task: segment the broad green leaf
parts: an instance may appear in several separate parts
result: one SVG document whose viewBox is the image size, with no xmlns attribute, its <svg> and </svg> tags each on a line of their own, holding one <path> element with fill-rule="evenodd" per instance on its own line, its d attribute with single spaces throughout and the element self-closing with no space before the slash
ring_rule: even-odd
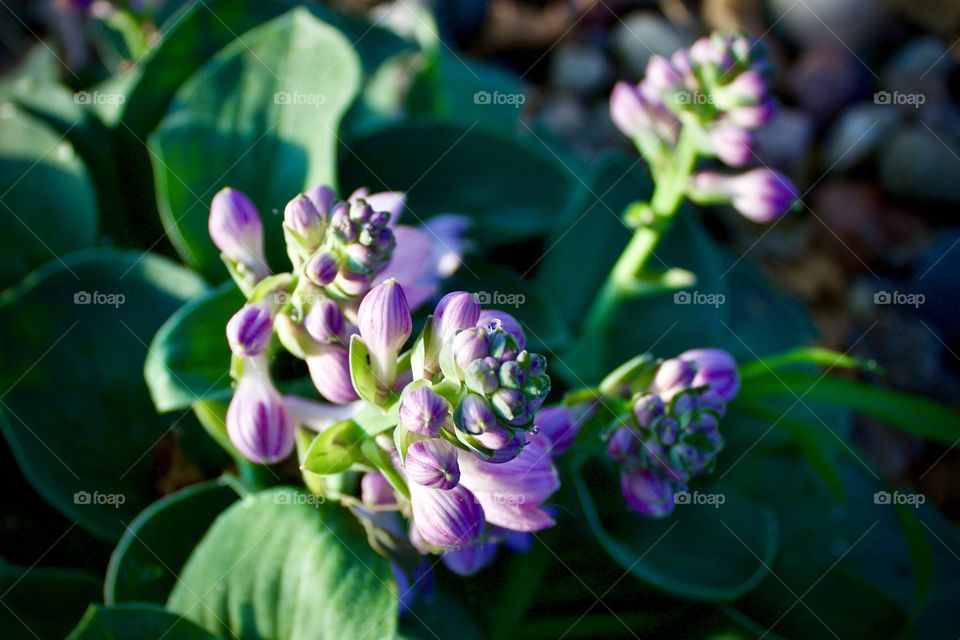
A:
<svg viewBox="0 0 960 640">
<path fill-rule="evenodd" d="M 8 390 L 1 403 L 0 425 L 27 479 L 55 508 L 101 538 L 117 540 L 124 531 L 123 522 L 128 522 L 154 499 L 156 473 L 153 449 L 167 432 L 173 419 L 157 416 L 142 377 L 148 342 L 163 319 L 204 288 L 198 277 L 166 260 L 149 254 L 99 250 L 73 254 L 32 274 L 16 288 L 0 297 L 0 333 L 3 337 L 4 366 L 0 372 L 0 386 Z"/>
<path fill-rule="evenodd" d="M 222 51 L 181 87 L 152 141 L 159 208 L 168 234 L 183 259 L 212 280 L 222 280 L 226 273 L 206 228 L 210 202 L 217 190 L 230 185 L 250 195 L 264 217 L 268 259 L 278 268 L 287 264 L 279 219 L 271 213 L 282 210 L 288 200 L 310 186 L 323 183 L 335 186 L 337 130 L 340 119 L 358 91 L 361 65 L 346 39 L 336 29 L 318 20 L 305 9 L 296 9 L 250 31 Z"/>
<path fill-rule="evenodd" d="M 221 515 L 190 557 L 169 600 L 167 607 L 197 622 L 216 635 L 247 638 L 258 637 L 286 640 L 341 638 L 373 639 L 392 637 L 396 627 L 396 592 L 388 562 L 369 548 L 363 530 L 348 510 L 332 504 L 315 505 L 317 497 L 284 488 L 258 493 L 238 502 Z"/>
<path fill-rule="evenodd" d="M 89 603 L 97 601 L 101 598 L 100 582 L 94 574 L 83 571 L 42 567 L 23 568 L 10 565 L 0 564 L 0 592 L 4 604 L 0 609 L 0 637 L 11 640 L 64 637 L 82 616 Z"/>
<path fill-rule="evenodd" d="M 367 437 L 364 431 L 354 420 L 345 420 L 327 428 L 315 438 L 306 453 L 303 463 L 303 467 L 310 472 L 323 475 L 339 473 L 347 469 L 364 456 L 360 446 Z"/>
<path fill-rule="evenodd" d="M 819 347 L 799 347 L 785 352 L 762 358 L 756 359 L 740 367 L 741 378 L 745 381 L 757 375 L 765 375 L 769 372 L 791 367 L 815 365 L 829 369 L 876 369 L 875 363 Z"/>
<path fill-rule="evenodd" d="M 126 602 L 149 602 L 164 604 L 185 562 L 217 516 L 238 498 L 238 487 L 229 479 L 220 479 L 188 487 L 155 502 L 137 516 L 128 526 L 112 556 L 107 572 L 104 589 L 107 604 Z"/>
<path fill-rule="evenodd" d="M 627 571 L 640 580 L 666 593 L 692 600 L 723 602 L 733 601 L 754 588 L 764 577 L 777 552 L 777 520 L 771 509 L 723 486 L 710 486 L 702 490 L 695 486 L 691 490 L 722 498 L 722 504 L 678 504 L 673 514 L 665 519 L 644 518 L 628 511 L 617 487 L 613 472 L 594 463 L 571 473 L 586 522 L 602 548 Z M 590 477 L 589 487 L 584 477 Z"/>
<path fill-rule="evenodd" d="M 32 270 L 49 261 L 57 261 L 68 252 L 95 244 L 98 227 L 96 197 L 87 171 L 71 144 L 42 122 L 10 104 L 0 105 L 0 233 L 0 252 L 3 256 L 0 266 L 0 290 L 14 284 Z"/>
<path fill-rule="evenodd" d="M 341 152 L 341 182 L 348 190 L 364 185 L 375 191 L 386 189 L 408 191 L 408 223 L 421 222 L 438 213 L 456 213 L 469 216 L 473 223 L 469 236 L 488 244 L 501 244 L 541 233 L 555 225 L 557 217 L 567 208 L 575 179 L 540 142 L 531 136 L 522 137 L 477 126 L 445 122 L 411 121 L 384 128 L 349 143 Z"/>
<path fill-rule="evenodd" d="M 773 375 L 755 378 L 742 392 L 753 398 L 769 396 L 801 397 L 806 402 L 816 402 L 849 408 L 868 415 L 906 433 L 951 445 L 960 437 L 960 415 L 946 406 L 922 396 L 893 390 L 829 374 L 784 371 Z"/>
<path fill-rule="evenodd" d="M 146 638 L 162 638 L 172 640 L 217 640 L 214 636 L 192 622 L 155 605 L 138 603 L 110 606 L 91 606 L 77 626 L 66 640 L 140 640 Z"/>
<path fill-rule="evenodd" d="M 228 281 L 215 289 L 206 292 L 190 301 L 164 322 L 152 341 L 144 372 L 151 396 L 158 411 L 163 412 L 188 408 L 194 401 L 229 396 L 231 383 L 229 372 L 231 353 L 225 334 L 226 323 L 244 303 L 243 296 L 232 282 Z"/>
</svg>

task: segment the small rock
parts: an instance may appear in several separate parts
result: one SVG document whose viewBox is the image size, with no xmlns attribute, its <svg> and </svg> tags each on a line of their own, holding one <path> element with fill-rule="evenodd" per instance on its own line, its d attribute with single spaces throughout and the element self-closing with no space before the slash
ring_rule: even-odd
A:
<svg viewBox="0 0 960 640">
<path fill-rule="evenodd" d="M 582 96 L 588 97 L 598 93 L 605 88 L 609 82 L 611 74 L 610 66 L 604 53 L 596 47 L 574 43 L 561 45 L 554 53 L 551 60 L 550 73 L 550 82 L 554 88 Z"/>
<path fill-rule="evenodd" d="M 858 54 L 881 37 L 889 15 L 883 3 L 871 0 L 788 0 L 768 0 L 769 21 L 806 49 L 813 49 L 824 46 L 842 46 L 850 49 Z"/>
<path fill-rule="evenodd" d="M 786 169 L 792 173 L 804 163 L 810 151 L 814 132 L 813 118 L 803 111 L 787 107 L 780 107 L 770 122 L 756 131 L 757 154 L 765 164 Z"/>
<path fill-rule="evenodd" d="M 857 165 L 874 154 L 882 141 L 886 139 L 900 117 L 899 112 L 886 105 L 864 102 L 853 106 L 845 110 L 829 129 L 823 147 L 823 168 L 836 172 L 841 172 Z"/>
<path fill-rule="evenodd" d="M 821 122 L 827 122 L 845 107 L 861 96 L 869 92 L 868 70 L 851 54 L 837 45 L 815 49 L 802 54 L 788 75 L 788 85 L 797 102 L 808 112 Z"/>
<path fill-rule="evenodd" d="M 615 26 L 611 33 L 611 40 L 617 57 L 632 76 L 638 79 L 644 75 L 648 59 L 654 54 L 669 56 L 675 51 L 689 44 L 691 39 L 677 30 L 674 26 L 654 12 L 644 11 L 630 14 Z"/>
<path fill-rule="evenodd" d="M 960 204 L 960 159 L 956 150 L 960 148 L 960 142 L 951 136 L 944 136 L 945 132 L 936 132 L 920 123 L 905 127 L 893 133 L 891 140 L 882 150 L 880 160 L 880 171 L 883 183 L 893 193 L 907 197 L 956 204 Z"/>
</svg>

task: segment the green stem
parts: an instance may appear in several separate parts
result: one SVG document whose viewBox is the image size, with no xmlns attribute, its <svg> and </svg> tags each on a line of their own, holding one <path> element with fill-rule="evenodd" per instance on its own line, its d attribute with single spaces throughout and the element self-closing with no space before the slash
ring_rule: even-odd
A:
<svg viewBox="0 0 960 640">
<path fill-rule="evenodd" d="M 669 230 L 686 192 L 686 185 L 697 160 L 697 146 L 691 128 L 683 127 L 668 170 L 664 174 L 664 178 L 657 182 L 650 204 L 652 219 L 637 228 L 627 246 L 619 257 L 589 311 L 584 326 L 584 333 L 597 336 L 606 332 L 613 315 L 625 293 L 637 284 L 661 240 Z"/>
</svg>

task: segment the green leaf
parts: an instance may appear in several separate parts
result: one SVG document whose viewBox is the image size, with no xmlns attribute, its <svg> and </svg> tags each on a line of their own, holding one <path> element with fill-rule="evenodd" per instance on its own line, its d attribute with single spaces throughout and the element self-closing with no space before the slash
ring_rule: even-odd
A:
<svg viewBox="0 0 960 640">
<path fill-rule="evenodd" d="M 145 638 L 162 638 L 172 640 L 217 640 L 214 636 L 192 622 L 166 610 L 159 606 L 139 603 L 106 607 L 100 606 L 91 606 L 67 640 L 139 640 Z"/>
<path fill-rule="evenodd" d="M 73 250 L 90 246 L 96 241 L 98 226 L 96 196 L 86 169 L 71 144 L 42 122 L 7 103 L 0 113 L 0 206 L 0 252 L 3 256 L 0 266 L 0 290 L 14 284 L 32 270 Z"/>
<path fill-rule="evenodd" d="M 97 577 L 85 571 L 39 567 L 28 569 L 0 563 L 0 591 L 4 603 L 0 610 L 0 637 L 12 640 L 42 638 L 63 638 L 83 614 L 90 602 L 100 600 L 100 583 Z"/>
<path fill-rule="evenodd" d="M 764 577 L 777 552 L 777 519 L 772 510 L 728 488 L 715 486 L 704 489 L 709 494 L 723 497 L 723 504 L 678 504 L 673 514 L 665 519 L 643 518 L 627 510 L 610 471 L 591 463 L 585 470 L 575 469 L 571 475 L 587 524 L 602 547 L 614 560 L 635 577 L 666 593 L 692 600 L 726 602 L 733 601 L 756 587 Z M 584 477 L 590 477 L 589 488 Z"/>
<path fill-rule="evenodd" d="M 951 445 L 960 437 L 960 415 L 946 406 L 922 396 L 898 391 L 828 374 L 824 375 L 790 371 L 785 371 L 772 375 L 756 378 L 741 392 L 752 398 L 770 396 L 801 397 L 806 402 L 819 402 L 834 406 L 845 407 L 868 415 L 906 433 Z"/>
<path fill-rule="evenodd" d="M 117 540 L 124 531 L 124 525 L 154 499 L 155 465 L 152 450 L 168 430 L 172 419 L 157 416 L 142 377 L 148 341 L 164 318 L 204 288 L 196 276 L 166 260 L 149 254 L 100 250 L 73 254 L 30 275 L 22 284 L 0 297 L 0 333 L 3 337 L 4 366 L 0 372 L 0 386 L 9 390 L 2 400 L 0 425 L 26 478 L 55 508 L 101 538 Z"/>
<path fill-rule="evenodd" d="M 354 420 L 345 420 L 327 428 L 315 438 L 307 451 L 302 465 L 306 470 L 316 474 L 327 475 L 343 472 L 364 456 L 360 446 L 366 438 L 366 433 Z"/>
<path fill-rule="evenodd" d="M 189 559 L 169 600 L 168 607 L 194 620 L 216 635 L 247 638 L 258 637 L 285 640 L 351 638 L 391 638 L 395 632 L 397 596 L 389 565 L 367 545 L 365 534 L 348 510 L 332 504 L 315 505 L 317 497 L 284 488 L 257 493 L 234 505 L 220 516 Z"/>
<path fill-rule="evenodd" d="M 353 141 L 341 153 L 341 183 L 346 187 L 368 186 L 373 191 L 386 189 L 408 191 L 409 223 L 420 222 L 435 214 L 456 213 L 470 217 L 473 222 L 469 237 L 488 244 L 501 244 L 535 235 L 555 226 L 557 217 L 569 204 L 574 178 L 543 145 L 535 140 L 500 131 L 446 122 L 412 121 L 380 129 L 368 136 Z"/>
<path fill-rule="evenodd" d="M 205 292 L 190 301 L 167 319 L 153 338 L 145 365 L 144 374 L 154 403 L 158 411 L 165 412 L 187 408 L 197 400 L 230 396 L 229 364 L 232 355 L 224 333 L 227 322 L 244 303 L 244 298 L 232 282 L 228 281 L 215 289 Z"/>
<path fill-rule="evenodd" d="M 152 138 L 159 208 L 170 238 L 184 260 L 216 281 L 227 274 L 208 235 L 207 221 L 212 194 L 224 186 L 234 186 L 249 195 L 264 216 L 268 259 L 278 266 L 287 264 L 280 225 L 269 213 L 282 209 L 288 200 L 308 187 L 320 183 L 336 186 L 336 133 L 340 119 L 358 91 L 361 67 L 347 40 L 336 29 L 318 20 L 305 9 L 297 9 L 252 30 L 223 50 L 180 88 L 168 113 Z"/>
<path fill-rule="evenodd" d="M 114 552 L 107 570 L 104 591 L 107 604 L 138 601 L 164 604 L 177 579 L 177 575 L 193 550 L 218 515 L 238 498 L 238 487 L 230 479 L 219 479 L 191 486 L 165 497 L 149 506 L 131 522 Z"/>
<path fill-rule="evenodd" d="M 359 335 L 354 334 L 350 339 L 349 354 L 349 362 L 352 382 L 355 389 L 360 397 L 370 403 L 379 404 L 379 391 L 376 378 L 368 348 Z"/>
<path fill-rule="evenodd" d="M 740 367 L 741 378 L 745 381 L 757 375 L 764 375 L 771 371 L 776 371 L 787 368 L 806 365 L 814 365 L 831 369 L 837 368 L 860 369 L 875 369 L 877 364 L 851 356 L 820 347 L 800 347 L 781 353 L 775 354 L 769 357 L 756 359 Z"/>
</svg>

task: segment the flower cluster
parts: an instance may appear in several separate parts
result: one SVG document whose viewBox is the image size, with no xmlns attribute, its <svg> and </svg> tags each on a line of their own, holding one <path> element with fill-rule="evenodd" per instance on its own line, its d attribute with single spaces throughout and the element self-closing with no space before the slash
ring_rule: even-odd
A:
<svg viewBox="0 0 960 640">
<path fill-rule="evenodd" d="M 287 351 L 306 362 L 314 384 L 321 396 L 334 403 L 347 403 L 358 399 L 351 382 L 347 349 L 351 335 L 356 333 L 359 300 L 390 271 L 400 275 L 420 304 L 435 293 L 440 280 L 458 267 L 459 259 L 450 259 L 462 248 L 463 223 L 451 216 L 437 218 L 421 228 L 394 224 L 406 204 L 404 194 L 392 192 L 372 194 L 360 189 L 345 200 L 339 200 L 330 188 L 320 185 L 294 198 L 285 206 L 283 228 L 287 252 L 293 267 L 291 272 L 272 274 L 265 255 L 263 222 L 255 206 L 245 194 L 227 187 L 216 194 L 212 203 L 208 230 L 236 284 L 247 296 L 247 303 L 227 324 L 227 338 L 235 358 L 231 372 L 239 382 L 227 415 L 227 430 L 232 442 L 245 457 L 259 463 L 274 463 L 287 457 L 293 450 L 296 421 L 270 378 L 270 348 L 274 334 Z"/>
<path fill-rule="evenodd" d="M 629 507 L 642 515 L 656 517 L 668 515 L 674 509 L 674 494 L 684 489 L 689 481 L 698 475 L 712 471 L 724 441 L 719 429 L 719 421 L 725 415 L 726 406 L 740 389 L 736 363 L 730 355 L 720 349 L 695 349 L 660 363 L 647 371 L 648 384 L 643 384 L 629 396 L 630 412 L 615 422 L 614 427 L 607 435 L 607 454 L 621 466 L 621 490 Z"/>
<path fill-rule="evenodd" d="M 525 337 L 519 323 L 506 312 L 482 311 L 473 294 L 453 291 L 441 300 L 408 354 L 400 354 L 411 333 L 411 317 L 402 286 L 389 279 L 372 290 L 360 305 L 359 335 L 351 341 L 351 360 L 357 393 L 370 404 L 397 409 L 392 441 L 386 444 L 391 466 L 367 473 L 362 480 L 362 503 L 371 508 L 391 508 L 410 517 L 410 542 L 423 553 L 443 553 L 449 567 L 464 574 L 478 570 L 493 558 L 498 543 L 517 533 L 526 533 L 552 526 L 553 520 L 541 505 L 560 485 L 551 457 L 572 442 L 573 423 L 564 409 L 540 409 L 550 388 L 544 357 L 525 350 Z M 401 369 L 407 361 L 410 373 Z"/>
<path fill-rule="evenodd" d="M 611 94 L 610 111 L 615 125 L 634 142 L 650 161 L 655 174 L 676 157 L 682 136 L 689 138 L 692 151 L 690 163 L 697 154 L 716 158 L 733 168 L 748 165 L 754 155 L 753 130 L 767 123 L 773 115 L 774 103 L 769 93 L 766 77 L 770 67 L 759 45 L 742 36 L 732 37 L 714 34 L 698 40 L 688 49 L 677 50 L 669 59 L 655 55 L 650 58 L 644 80 L 634 86 L 620 81 Z M 796 189 L 788 179 L 773 169 L 760 168 L 733 175 L 705 170 L 691 177 L 686 193 L 697 202 L 730 203 L 744 216 L 757 222 L 770 222 L 786 212 L 796 198 Z"/>
</svg>

